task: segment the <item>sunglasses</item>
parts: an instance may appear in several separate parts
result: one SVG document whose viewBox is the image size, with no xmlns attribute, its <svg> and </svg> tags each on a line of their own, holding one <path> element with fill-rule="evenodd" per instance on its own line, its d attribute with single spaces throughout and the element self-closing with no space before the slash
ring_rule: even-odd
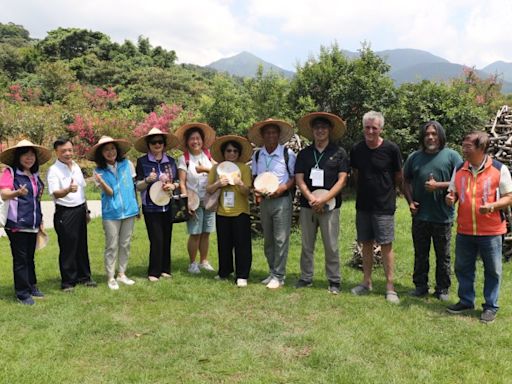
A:
<svg viewBox="0 0 512 384">
<path fill-rule="evenodd" d="M 164 141 L 162 140 L 155 140 L 148 142 L 152 145 L 155 145 L 160 144 L 160 145 L 164 144 Z"/>
</svg>

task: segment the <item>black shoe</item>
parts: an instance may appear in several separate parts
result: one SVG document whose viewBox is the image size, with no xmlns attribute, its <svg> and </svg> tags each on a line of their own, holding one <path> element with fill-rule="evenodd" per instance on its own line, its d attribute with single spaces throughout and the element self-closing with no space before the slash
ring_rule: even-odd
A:
<svg viewBox="0 0 512 384">
<path fill-rule="evenodd" d="M 340 289 L 339 285 L 336 285 L 332 284 L 334 285 L 329 285 L 328 290 L 328 292 L 332 294 L 337 295 L 340 293 Z"/>
<path fill-rule="evenodd" d="M 35 303 L 32 297 L 30 296 L 29 296 L 25 298 L 18 298 L 19 303 L 30 306 L 34 305 Z"/>
<path fill-rule="evenodd" d="M 85 287 L 89 287 L 93 288 L 97 287 L 97 283 L 94 280 L 90 279 L 92 280 L 88 280 L 82 283 Z"/>
<path fill-rule="evenodd" d="M 31 296 L 34 297 L 39 298 L 43 298 L 44 296 L 44 295 L 38 288 L 34 287 L 31 292 Z"/>
<path fill-rule="evenodd" d="M 448 306 L 446 310 L 447 310 L 447 312 L 454 314 L 459 314 L 469 310 L 473 310 L 474 309 L 474 305 L 468 305 L 464 304 L 459 301 L 458 303 Z"/>
<path fill-rule="evenodd" d="M 74 287 L 72 286 L 64 286 L 66 287 L 62 287 L 62 291 L 68 293 L 70 293 L 74 291 Z"/>
<path fill-rule="evenodd" d="M 494 321 L 496 317 L 496 312 L 490 309 L 485 309 L 482 313 L 480 317 L 480 322 L 487 324 L 494 322 Z"/>
<path fill-rule="evenodd" d="M 311 281 L 307 281 L 305 280 L 299 279 L 295 285 L 295 288 L 304 288 L 313 286 Z"/>
<path fill-rule="evenodd" d="M 422 288 L 416 287 L 414 290 L 409 293 L 410 296 L 417 297 L 424 297 L 428 295 L 428 288 Z"/>
</svg>

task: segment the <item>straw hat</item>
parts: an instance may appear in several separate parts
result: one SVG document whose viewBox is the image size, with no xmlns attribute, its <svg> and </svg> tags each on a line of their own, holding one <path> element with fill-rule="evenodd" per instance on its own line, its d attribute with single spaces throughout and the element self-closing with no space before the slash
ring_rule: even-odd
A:
<svg viewBox="0 0 512 384">
<path fill-rule="evenodd" d="M 193 123 L 188 123 L 181 126 L 174 132 L 179 141 L 181 150 L 185 151 L 187 148 L 185 140 L 185 134 L 189 129 L 193 128 L 197 128 L 201 130 L 204 134 L 203 147 L 206 148 L 210 148 L 213 144 L 215 140 L 216 134 L 215 130 L 207 124 L 203 123 L 195 122 L 191 122 Z"/>
<path fill-rule="evenodd" d="M 15 153 L 17 148 L 30 147 L 34 149 L 36 153 L 39 165 L 41 165 L 47 162 L 51 159 L 51 151 L 48 149 L 38 145 L 34 144 L 28 140 L 21 140 L 15 145 L 11 147 L 0 153 L 0 162 L 1 162 L 10 166 L 14 166 Z"/>
<path fill-rule="evenodd" d="M 216 139 L 210 150 L 213 159 L 219 163 L 225 161 L 224 156 L 221 150 L 223 144 L 230 141 L 234 141 L 240 144 L 242 148 L 242 151 L 239 156 L 238 161 L 244 163 L 248 162 L 251 159 L 253 151 L 252 145 L 250 143 L 246 138 L 240 136 L 234 135 L 226 135 Z"/>
<path fill-rule="evenodd" d="M 299 129 L 299 133 L 310 140 L 313 140 L 313 134 L 312 130 L 311 123 L 315 118 L 322 118 L 326 119 L 331 122 L 333 128 L 330 134 L 330 140 L 337 140 L 341 138 L 345 134 L 346 130 L 346 125 L 344 121 L 338 116 L 330 113 L 324 112 L 314 112 L 306 115 L 301 118 L 298 122 Z"/>
<path fill-rule="evenodd" d="M 279 143 L 283 144 L 290 140 L 294 133 L 293 128 L 290 124 L 283 120 L 271 119 L 268 119 L 255 123 L 249 130 L 247 135 L 250 142 L 261 148 L 264 143 L 263 138 L 261 132 L 262 128 L 268 125 L 275 125 L 280 128 L 280 132 Z"/>
<path fill-rule="evenodd" d="M 179 143 L 178 140 L 174 134 L 170 132 L 166 133 L 157 128 L 153 127 L 146 135 L 142 136 L 135 141 L 134 146 L 136 150 L 143 153 L 147 153 L 148 151 L 147 141 L 146 141 L 149 136 L 161 135 L 166 137 L 166 146 L 165 150 L 170 150 L 170 149 L 178 147 Z"/>
<path fill-rule="evenodd" d="M 89 160 L 94 161 L 97 150 L 105 144 L 110 143 L 116 143 L 119 151 L 118 156 L 122 156 L 127 153 L 131 146 L 131 144 L 129 141 L 121 139 L 114 139 L 108 136 L 103 136 L 99 139 L 98 143 L 93 146 L 87 154 L 86 156 Z"/>
</svg>

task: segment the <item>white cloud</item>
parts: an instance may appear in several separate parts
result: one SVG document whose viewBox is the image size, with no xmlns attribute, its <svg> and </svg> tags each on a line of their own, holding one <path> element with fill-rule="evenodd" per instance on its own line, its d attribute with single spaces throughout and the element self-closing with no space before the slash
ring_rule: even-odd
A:
<svg viewBox="0 0 512 384">
<path fill-rule="evenodd" d="M 227 55 L 251 48 L 270 49 L 276 44 L 276 40 L 270 35 L 254 30 L 235 17 L 230 8 L 231 1 L 221 0 L 204 0 L 170 1 L 148 0 L 143 1 L 127 0 L 122 2 L 94 0 L 76 2 L 60 0 L 48 1 L 33 0 L 0 8 L 8 10 L 3 14 L 4 22 L 11 21 L 25 26 L 35 37 L 44 37 L 47 31 L 60 27 L 76 27 L 97 30 L 107 34 L 117 41 L 121 41 L 125 39 L 136 40 L 139 35 L 147 36 L 153 45 L 159 45 L 176 51 L 181 62 L 191 62 L 203 65 Z"/>
<path fill-rule="evenodd" d="M 454 62 L 482 66 L 499 59 L 512 62 L 512 52 L 509 48 L 512 25 L 507 18 L 512 14 L 512 3 L 508 0 L 489 0 L 484 3 L 480 0 L 436 0 L 418 2 L 407 0 L 388 0 L 382 3 L 371 0 L 250 0 L 246 1 L 234 0 L 126 0 L 122 1 L 106 0 L 75 1 L 71 0 L 28 0 L 24 1 L 0 0 L 3 22 L 11 21 L 23 25 L 36 37 L 44 37 L 46 32 L 60 26 L 86 28 L 104 32 L 117 41 L 136 40 L 139 34 L 148 37 L 152 43 L 176 51 L 181 62 L 192 62 L 201 65 L 244 50 L 256 52 L 277 62 L 289 62 L 286 67 L 292 66 L 296 59 L 305 60 L 309 52 L 318 53 L 320 44 L 327 45 L 337 40 L 342 48 L 357 49 L 361 41 L 369 41 L 373 49 L 414 48 L 427 50 Z"/>
</svg>

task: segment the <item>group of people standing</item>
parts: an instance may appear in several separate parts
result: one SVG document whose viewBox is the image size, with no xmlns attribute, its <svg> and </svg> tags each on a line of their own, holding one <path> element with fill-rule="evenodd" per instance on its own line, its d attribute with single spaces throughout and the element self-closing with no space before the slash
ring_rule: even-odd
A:
<svg viewBox="0 0 512 384">
<path fill-rule="evenodd" d="M 412 236 L 415 254 L 412 295 L 418 297 L 429 294 L 428 274 L 430 245 L 432 240 L 436 255 L 436 282 L 434 297 L 447 302 L 450 285 L 450 242 L 455 203 L 459 202 L 455 270 L 459 285 L 459 302 L 448 307 L 448 312 L 457 313 L 474 308 L 475 296 L 474 287 L 476 255 L 481 254 L 485 269 L 483 322 L 493 321 L 496 315 L 501 272 L 501 236 L 507 231 L 500 210 L 512 204 L 512 183 L 508 168 L 486 155 L 489 139 L 483 132 L 473 132 L 465 136 L 462 146 L 465 163 L 458 153 L 446 147 L 446 137 L 443 127 L 436 121 L 427 122 L 419 131 L 420 149 L 411 154 L 403 166 L 399 146 L 382 138 L 384 115 L 371 110 L 363 116 L 363 139 L 348 153 L 337 144 L 347 130 L 344 121 L 334 114 L 319 112 L 307 114 L 298 121 L 299 133 L 312 143 L 297 154 L 284 146 L 294 134 L 293 127 L 284 120 L 269 119 L 256 123 L 249 129 L 247 138 L 235 135 L 216 137 L 213 129 L 205 123 L 187 123 L 171 134 L 154 128 L 134 142 L 134 148 L 143 154 L 134 166 L 125 156 L 132 144 L 127 140 L 102 137 L 87 155 L 97 164 L 93 177 L 101 192 L 102 213 L 105 242 L 104 260 L 108 287 L 116 291 L 121 283 L 132 286 L 135 282 L 126 275 L 135 218 L 140 214 L 136 192 L 140 192 L 142 210 L 149 241 L 148 280 L 152 282 L 171 277 L 171 241 L 176 202 L 183 196 L 198 203 L 188 206 L 188 273 L 214 270 L 208 259 L 210 234 L 217 229 L 218 257 L 218 279 L 229 279 L 233 273 L 238 287 L 247 287 L 252 262 L 251 227 L 249 199 L 252 192 L 259 205 L 268 275 L 262 282 L 270 289 L 278 289 L 285 284 L 292 215 L 292 203 L 296 187 L 300 190 L 300 223 L 302 235 L 298 289 L 313 285 L 315 241 L 320 228 L 324 248 L 326 277 L 330 294 L 339 294 L 341 281 L 339 247 L 341 194 L 350 173 L 357 189 L 356 206 L 357 240 L 362 243 L 363 275 L 361 283 L 350 290 L 355 295 L 369 294 L 372 290 L 374 245 L 380 245 L 386 278 L 385 299 L 393 304 L 401 302 L 393 284 L 394 259 L 393 248 L 397 189 L 402 189 L 412 213 Z M 0 179 L 1 198 L 10 203 L 6 227 L 11 245 L 16 296 L 24 304 L 34 304 L 33 297 L 45 296 L 37 287 L 34 259 L 38 233 L 44 232 L 40 200 L 45 186 L 39 175 L 39 166 L 51 159 L 51 151 L 23 140 L 0 154 L 0 161 L 8 165 Z M 81 169 L 73 159 L 73 143 L 66 138 L 54 142 L 56 161 L 48 170 L 48 189 L 55 202 L 54 224 L 60 248 L 59 259 L 62 290 L 71 291 L 78 284 L 95 287 L 90 271 L 87 240 L 87 224 L 90 219 L 85 196 L 85 182 Z M 154 201 L 150 191 L 157 181 L 168 200 Z M 226 161 L 235 164 L 236 173 L 220 172 Z M 167 151 L 178 147 L 183 153 L 176 161 Z"/>
</svg>

